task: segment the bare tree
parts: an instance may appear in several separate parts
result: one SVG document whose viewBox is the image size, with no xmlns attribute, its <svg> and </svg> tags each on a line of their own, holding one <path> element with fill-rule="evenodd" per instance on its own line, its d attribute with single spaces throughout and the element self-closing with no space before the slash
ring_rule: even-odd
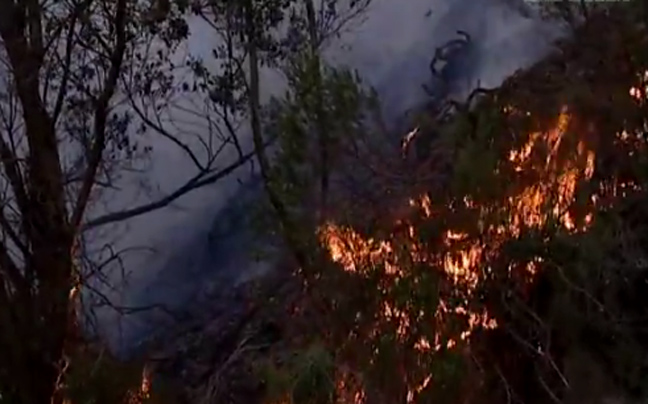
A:
<svg viewBox="0 0 648 404">
<path fill-rule="evenodd" d="M 191 190 L 218 181 L 252 158 L 252 153 L 243 151 L 224 166 L 217 165 L 217 158 L 228 144 L 236 144 L 234 129 L 227 135 L 203 134 L 198 143 L 205 148 L 198 154 L 183 139 L 189 136 L 185 128 L 176 127 L 147 113 L 151 108 L 158 112 L 178 107 L 169 102 L 160 107 L 173 94 L 177 94 L 175 72 L 163 62 L 189 33 L 178 4 L 154 7 L 158 12 L 151 18 L 150 6 L 133 0 L 66 0 L 62 1 L 0 0 L 0 56 L 2 63 L 0 98 L 0 147 L 2 198 L 0 210 L 0 392 L 2 399 L 14 403 L 61 403 L 64 399 L 59 391 L 67 354 L 81 338 L 76 321 L 75 299 L 81 286 L 82 275 L 78 269 L 80 235 L 83 230 L 125 219 L 161 208 Z M 118 174 L 151 149 L 136 136 L 146 128 L 184 150 L 196 167 L 196 174 L 174 192 L 158 200 L 127 210 L 86 220 L 87 208 L 100 197 L 109 197 Z"/>
</svg>

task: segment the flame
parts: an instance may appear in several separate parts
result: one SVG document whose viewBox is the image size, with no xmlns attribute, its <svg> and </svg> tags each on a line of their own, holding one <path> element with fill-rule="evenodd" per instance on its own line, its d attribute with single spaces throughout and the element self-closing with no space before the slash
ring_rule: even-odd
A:
<svg viewBox="0 0 648 404">
<path fill-rule="evenodd" d="M 580 182 L 590 180 L 594 172 L 595 156 L 593 151 L 587 149 L 585 144 L 582 140 L 578 142 L 573 158 L 565 160 L 560 157 L 561 146 L 567 133 L 571 118 L 567 107 L 563 107 L 554 127 L 546 133 L 534 133 L 530 134 L 527 142 L 519 149 L 510 151 L 509 160 L 514 166 L 514 170 L 519 173 L 534 173 L 539 180 L 525 188 L 520 194 L 509 197 L 507 209 L 511 220 L 510 232 L 512 236 L 517 236 L 523 227 L 538 228 L 546 224 L 550 216 L 558 220 L 567 231 L 584 230 L 586 228 L 576 229 L 575 220 L 568 211 L 574 201 L 577 187 Z M 544 159 L 544 165 L 540 165 L 533 157 L 534 152 L 540 152 L 548 150 Z M 551 204 L 549 216 L 546 212 L 549 204 Z"/>
<path fill-rule="evenodd" d="M 473 269 L 479 264 L 483 250 L 480 246 L 475 244 L 466 249 L 454 254 L 447 254 L 444 258 L 444 271 L 452 277 L 456 283 L 462 283 L 468 285 L 472 290 L 476 287 L 479 281 L 478 276 Z M 453 240 L 446 237 L 446 241 L 450 241 Z"/>
<path fill-rule="evenodd" d="M 524 228 L 540 228 L 552 215 L 567 231 L 578 231 L 575 218 L 567 211 L 574 200 L 579 181 L 588 180 L 593 176 L 595 155 L 580 141 L 569 159 L 561 158 L 561 147 L 568 144 L 565 140 L 571 118 L 567 108 L 563 108 L 552 129 L 544 133 L 532 133 L 521 147 L 510 151 L 508 160 L 518 173 L 534 173 L 537 180 L 508 197 L 500 208 L 508 216 L 507 225 L 491 226 L 483 230 L 489 241 L 489 246 L 482 245 L 478 240 L 472 241 L 468 234 L 451 229 L 446 231 L 443 237 L 444 251 L 440 257 L 434 253 L 426 252 L 426 247 L 419 241 L 415 227 L 409 223 L 405 237 L 409 256 L 397 256 L 393 242 L 402 242 L 402 235 L 389 240 L 380 240 L 364 237 L 351 228 L 331 223 L 324 224 L 319 230 L 319 238 L 328 251 L 332 260 L 340 264 L 347 271 L 356 273 L 383 269 L 394 280 L 405 275 L 406 268 L 413 262 L 425 263 L 444 272 L 451 283 L 470 294 L 479 284 L 487 249 L 496 249 L 508 239 L 518 237 Z M 450 348 L 467 339 L 475 328 L 493 328 L 498 325 L 487 313 L 470 311 L 463 307 L 452 309 L 442 300 L 434 316 L 440 320 L 454 314 L 468 317 L 468 328 L 455 339 L 449 339 L 445 346 Z M 410 326 L 407 314 L 386 300 L 383 304 L 383 319 L 396 323 L 396 332 L 399 337 L 406 337 Z M 428 194 L 408 200 L 410 207 L 418 208 L 424 218 L 433 218 L 433 203 Z M 441 338 L 437 335 L 434 341 L 420 340 L 417 344 L 418 349 L 441 349 Z M 537 273 L 541 259 L 525 264 L 526 274 L 530 277 Z M 481 208 L 467 195 L 462 202 L 466 209 Z M 591 224 L 592 218 L 590 213 L 585 221 L 585 226 Z"/>
<path fill-rule="evenodd" d="M 138 389 L 131 390 L 127 392 L 125 403 L 129 404 L 142 404 L 146 402 L 151 398 L 152 384 L 153 370 L 150 364 L 146 363 L 143 368 L 140 385 Z"/>
<path fill-rule="evenodd" d="M 648 92 L 648 71 L 644 71 L 644 73 L 637 76 L 637 84 L 629 89 L 629 95 L 636 101 L 640 103 L 644 102 L 647 98 Z"/>
<path fill-rule="evenodd" d="M 341 227 L 328 223 L 319 229 L 320 240 L 324 240 L 333 261 L 341 264 L 348 272 L 356 272 L 358 268 L 359 264 L 363 264 L 373 266 L 384 263 L 388 273 L 395 273 L 397 269 L 389 258 L 392 252 L 392 248 L 391 244 L 385 241 L 377 241 L 372 238 L 366 239 L 352 229 Z"/>
<path fill-rule="evenodd" d="M 570 233 L 585 232 L 595 221 L 595 209 L 603 209 L 611 199 L 621 198 L 640 189 L 639 185 L 628 179 L 612 178 L 600 182 L 599 190 L 586 196 L 584 211 L 574 212 L 580 185 L 592 181 L 596 165 L 596 155 L 582 135 L 569 130 L 580 126 L 568 107 L 564 106 L 549 130 L 529 133 L 518 146 L 510 149 L 494 173 L 511 172 L 516 176 L 506 188 L 505 196 L 493 206 L 486 206 L 467 195 L 454 207 L 433 202 L 427 194 L 411 198 L 407 202 L 425 219 L 437 219 L 445 209 L 478 210 L 481 234 L 477 237 L 452 227 L 444 230 L 441 243 L 433 247 L 441 251 L 432 251 L 420 241 L 416 226 L 405 221 L 405 232 L 382 240 L 364 237 L 351 228 L 327 222 L 320 231 L 320 240 L 329 251 L 332 259 L 341 264 L 344 269 L 360 275 L 367 270 L 367 262 L 372 269 L 382 268 L 394 283 L 405 276 L 412 263 L 425 263 L 429 269 L 442 271 L 451 285 L 462 292 L 467 302 L 456 304 L 439 292 L 440 301 L 433 316 L 436 326 L 434 334 L 417 338 L 413 346 L 416 352 L 434 354 L 440 351 L 467 347 L 472 333 L 478 329 L 493 329 L 500 325 L 487 311 L 470 306 L 471 295 L 490 268 L 487 263 L 490 253 L 498 250 L 506 241 L 520 237 L 526 229 L 539 229 L 551 222 Z M 386 299 L 382 303 L 382 318 L 395 326 L 396 335 L 404 340 L 414 329 L 415 316 Z M 535 257 L 524 263 L 510 263 L 509 272 L 517 270 L 523 279 L 532 280 L 542 269 L 543 257 Z M 638 146 L 645 147 L 645 140 L 641 131 L 632 132 L 624 130 L 616 134 L 619 143 L 625 145 L 628 156 L 633 156 Z M 416 397 L 433 382 L 433 375 L 429 374 L 409 383 L 407 402 L 414 403 Z M 631 97 L 642 104 L 648 97 L 648 70 L 629 91 Z M 444 326 L 457 316 L 465 318 L 467 326 L 456 335 L 448 334 Z M 502 108 L 505 115 L 530 116 L 530 112 L 509 105 Z M 503 214 L 504 220 L 494 224 L 488 221 L 488 215 L 494 212 Z M 408 257 L 398 256 L 395 252 L 404 240 L 407 244 Z M 418 131 L 416 128 L 404 138 L 403 153 Z M 383 296 L 389 296 L 382 290 Z"/>
<path fill-rule="evenodd" d="M 416 395 L 421 393 L 424 389 L 428 387 L 432 380 L 432 376 L 428 375 L 419 385 L 414 388 L 409 390 L 407 396 L 407 404 L 414 403 L 415 399 Z"/>
<path fill-rule="evenodd" d="M 433 203 L 428 195 L 424 195 L 416 199 L 409 199 L 409 206 L 415 208 L 421 209 L 427 219 L 428 218 L 432 217 L 432 209 Z"/>
<path fill-rule="evenodd" d="M 142 377 L 141 381 L 139 394 L 142 400 L 146 400 L 150 398 L 152 385 L 152 370 L 150 365 L 146 364 L 143 369 L 142 373 Z"/>
<path fill-rule="evenodd" d="M 350 272 L 358 272 L 362 267 L 365 271 L 379 264 L 383 265 L 387 275 L 402 275 L 404 266 L 393 253 L 394 248 L 389 241 L 377 241 L 371 238 L 365 239 L 352 229 L 328 223 L 320 229 L 320 237 L 323 243 L 327 246 L 332 259 L 342 265 L 344 269 Z M 441 268 L 455 285 L 473 290 L 477 287 L 479 280 L 476 270 L 481 261 L 483 250 L 479 245 L 473 244 L 464 249 L 448 252 L 441 260 Z M 445 318 L 452 313 L 463 316 L 467 316 L 469 329 L 465 331 L 459 336 L 459 340 L 464 341 L 468 338 L 473 330 L 479 327 L 486 328 L 496 328 L 496 322 L 485 313 L 470 312 L 460 306 L 453 311 L 441 300 L 435 316 L 440 319 Z M 396 334 L 403 339 L 408 333 L 410 326 L 408 314 L 387 301 L 383 301 L 382 318 L 396 325 Z M 431 258 L 425 256 L 420 252 L 424 249 L 413 237 L 410 241 L 410 259 L 419 262 L 431 262 Z M 445 243 L 450 245 L 466 240 L 467 234 L 448 231 L 445 238 Z M 422 340 L 416 345 L 422 350 L 430 347 L 429 341 Z M 440 336 L 436 335 L 434 350 L 441 350 Z M 451 338 L 447 343 L 447 349 L 457 345 L 457 341 Z M 408 229 L 413 232 L 413 226 Z M 368 263 L 369 267 L 361 265 Z"/>
<path fill-rule="evenodd" d="M 467 194 L 457 206 L 439 206 L 426 194 L 411 198 L 406 202 L 425 219 L 435 219 L 441 215 L 433 213 L 456 209 L 474 210 L 479 213 L 481 234 L 477 237 L 453 228 L 444 230 L 441 239 L 442 243 L 435 245 L 433 251 L 421 241 L 415 225 L 399 219 L 398 224 L 405 224 L 405 232 L 395 233 L 383 240 L 363 236 L 350 227 L 328 222 L 319 228 L 318 234 L 321 243 L 328 250 L 330 257 L 346 271 L 362 276 L 370 271 L 381 270 L 391 283 L 408 276 L 412 263 L 423 263 L 432 271 L 441 271 L 451 286 L 451 291 L 461 290 L 466 300 L 465 304 L 450 303 L 440 292 L 440 301 L 433 316 L 439 328 L 431 338 L 421 337 L 412 345 L 418 353 L 431 353 L 465 346 L 474 330 L 498 328 L 498 323 L 487 311 L 469 306 L 469 302 L 484 276 L 490 270 L 487 265 L 489 254 L 497 252 L 506 241 L 517 238 L 527 229 L 540 229 L 551 221 L 569 233 L 585 232 L 595 221 L 594 211 L 604 198 L 622 196 L 640 188 L 634 183 L 615 180 L 587 198 L 586 210 L 577 215 L 573 212 L 580 185 L 592 180 L 595 171 L 596 155 L 586 142 L 569 131 L 575 119 L 565 105 L 549 130 L 529 133 L 522 144 L 509 150 L 495 172 L 513 172 L 515 178 L 507 184 L 505 197 L 493 206 L 482 205 Z M 382 304 L 380 321 L 393 324 L 396 335 L 404 340 L 412 329 L 411 314 L 385 298 Z M 521 277 L 529 281 L 542 269 L 543 257 L 535 257 L 528 262 L 509 265 L 509 271 L 519 270 Z M 467 327 L 457 335 L 448 335 L 444 327 L 450 318 L 459 316 L 466 319 Z M 431 374 L 409 388 L 408 402 L 413 402 L 414 398 L 433 381 Z M 503 108 L 505 114 L 531 115 L 510 105 Z M 624 131 L 617 134 L 617 139 L 630 143 L 635 137 Z M 496 223 L 487 219 L 494 211 L 505 219 Z M 404 147 L 410 142 L 417 132 L 417 127 L 405 137 Z M 396 246 L 407 245 L 406 254 Z M 642 97 L 648 92 L 648 86 L 643 86 Z M 638 93 L 640 89 L 632 89 L 630 95 Z M 648 82 L 648 71 L 644 76 L 644 83 Z"/>
<path fill-rule="evenodd" d="M 418 126 L 413 129 L 403 138 L 401 148 L 402 155 L 404 156 L 406 155 L 408 150 L 411 143 L 414 139 L 419 133 L 420 132 L 420 128 Z"/>
<path fill-rule="evenodd" d="M 336 395 L 337 399 L 336 402 L 342 404 L 361 404 L 365 403 L 367 399 L 365 390 L 360 377 L 343 365 L 342 367 L 338 368 L 335 376 L 336 384 Z"/>
</svg>

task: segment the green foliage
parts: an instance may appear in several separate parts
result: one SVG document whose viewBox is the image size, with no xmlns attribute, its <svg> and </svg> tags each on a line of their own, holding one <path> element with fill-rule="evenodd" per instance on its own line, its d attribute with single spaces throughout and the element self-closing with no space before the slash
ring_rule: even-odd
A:
<svg viewBox="0 0 648 404">
<path fill-rule="evenodd" d="M 333 404 L 335 389 L 334 373 L 335 369 L 333 360 L 330 354 L 319 344 L 315 343 L 302 351 L 295 352 L 279 366 L 272 362 L 268 361 L 260 365 L 258 371 L 260 377 L 265 383 L 267 390 L 268 397 L 271 401 L 278 400 L 288 397 L 290 404 Z"/>
<path fill-rule="evenodd" d="M 103 355 L 92 357 L 85 355 L 78 355 L 70 365 L 71 370 L 66 378 L 66 394 L 74 403 L 83 404 L 94 404 L 103 402 L 112 403 L 123 402 L 128 391 L 139 388 L 139 384 L 141 380 L 141 368 L 120 366 L 115 360 Z"/>
<path fill-rule="evenodd" d="M 482 193 L 496 194 L 500 187 L 497 186 L 497 176 L 492 175 L 495 173 L 500 161 L 500 156 L 497 151 L 477 141 L 465 142 L 464 146 L 459 149 L 454 167 L 454 173 L 452 185 L 454 186 L 453 194 L 459 196 L 470 194 L 479 199 L 484 199 L 480 197 Z"/>
<path fill-rule="evenodd" d="M 142 381 L 143 364 L 137 361 L 133 362 L 122 361 L 114 357 L 108 352 L 96 352 L 92 350 L 81 350 L 71 361 L 68 372 L 65 378 L 65 395 L 72 404 L 119 404 L 126 403 L 129 395 L 139 391 Z M 175 404 L 179 393 L 171 384 L 161 380 L 156 380 L 148 398 L 143 400 L 141 404 Z"/>
<path fill-rule="evenodd" d="M 293 58 L 287 71 L 289 88 L 281 99 L 273 98 L 266 109 L 267 120 L 265 130 L 266 137 L 277 140 L 270 176 L 272 189 L 288 209 L 294 221 L 303 225 L 303 234 L 299 237 L 305 241 L 312 238 L 316 231 L 312 226 L 315 214 L 320 207 L 315 200 L 319 191 L 315 185 L 314 179 L 321 175 L 319 156 L 324 147 L 330 156 L 327 175 L 333 175 L 343 152 L 342 147 L 364 132 L 364 116 L 375 101 L 374 95 L 365 91 L 357 74 L 346 70 L 327 67 L 314 62 L 311 56 L 299 54 Z M 318 133 L 325 132 L 326 143 L 318 142 Z M 314 85 L 316 80 L 321 81 L 321 86 Z M 273 229 L 276 225 L 265 229 Z"/>
</svg>

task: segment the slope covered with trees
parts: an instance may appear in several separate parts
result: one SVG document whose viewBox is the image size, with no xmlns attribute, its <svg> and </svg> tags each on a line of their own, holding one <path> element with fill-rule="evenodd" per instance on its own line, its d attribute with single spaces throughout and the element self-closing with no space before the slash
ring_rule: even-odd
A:
<svg viewBox="0 0 648 404">
<path fill-rule="evenodd" d="M 644 399 L 646 386 L 644 286 L 646 279 L 643 220 L 645 161 L 645 15 L 639 2 L 609 6 L 549 10 L 577 23 L 573 37 L 558 44 L 554 53 L 531 68 L 515 74 L 498 89 L 476 90 L 464 101 L 422 111 L 404 142 L 403 155 L 375 146 L 381 127 L 371 118 L 372 102 L 360 93 L 347 91 L 340 104 L 352 99 L 354 117 L 339 114 L 331 139 L 338 163 L 331 169 L 330 206 L 321 206 L 323 216 L 295 220 L 300 223 L 316 223 L 317 240 L 310 244 L 287 237 L 304 281 L 303 325 L 294 330 L 300 338 L 309 329 L 316 347 L 329 355 L 319 356 L 321 368 L 306 382 L 303 367 L 288 380 L 289 400 L 304 402 L 322 399 L 328 402 L 601 402 L 606 399 Z M 306 160 L 287 153 L 279 163 L 278 197 L 311 177 Z M 294 154 L 294 144 L 306 130 L 295 124 L 294 108 L 284 117 L 292 126 L 283 133 L 289 143 L 283 149 Z M 304 398 L 301 383 L 315 383 L 326 392 L 316 398 Z M 411 146 L 428 148 L 412 160 L 406 153 Z M 320 194 L 328 191 L 309 188 L 304 195 Z M 290 207 L 295 195 L 289 192 L 284 205 Z M 301 99 L 292 105 L 302 108 L 309 103 Z"/>
<path fill-rule="evenodd" d="M 553 54 L 509 78 L 497 89 L 476 89 L 462 102 L 434 100 L 412 114 L 409 133 L 395 133 L 381 120 L 380 101 L 355 73 L 327 66 L 320 53 L 324 43 L 367 6 L 368 2 L 327 2 L 321 10 L 312 2 L 239 1 L 206 4 L 159 1 L 150 6 L 124 0 L 109 2 L 86 0 L 57 6 L 0 0 L 3 9 L 12 11 L 0 18 L 0 34 L 9 66 L 5 115 L 0 152 L 8 190 L 0 253 L 0 401 L 13 404 L 150 402 L 321 403 L 572 403 L 645 400 L 647 396 L 646 295 L 648 288 L 646 96 L 648 92 L 648 11 L 640 0 L 595 6 L 571 3 L 548 10 L 572 25 L 573 35 L 557 44 Z M 260 232 L 271 232 L 283 257 L 274 271 L 231 292 L 244 310 L 233 314 L 225 309 L 207 327 L 149 345 L 141 357 L 122 363 L 84 338 L 77 325 L 78 292 L 101 267 L 83 249 L 87 229 L 153 211 L 192 189 L 215 182 L 254 158 L 266 194 L 253 213 Z M 173 142 L 195 163 L 197 175 L 166 198 L 141 207 L 86 220 L 87 205 L 108 193 L 111 174 L 136 157 L 129 124 Z M 179 81 L 166 61 L 176 45 L 187 39 L 184 11 L 206 20 L 223 43 L 213 54 L 223 69 L 214 72 L 198 59 L 187 63 L 194 76 Z M 174 132 L 163 115 L 174 108 L 173 95 L 201 94 L 211 105 L 202 118 L 208 128 L 217 123 L 228 130 L 193 144 L 188 133 Z M 279 69 L 288 81 L 287 93 L 263 105 L 261 76 L 265 68 Z M 249 127 L 254 144 L 249 151 L 239 137 L 241 122 Z M 221 147 L 238 151 L 236 160 L 218 165 Z M 163 43 L 159 52 L 139 53 Z"/>
</svg>

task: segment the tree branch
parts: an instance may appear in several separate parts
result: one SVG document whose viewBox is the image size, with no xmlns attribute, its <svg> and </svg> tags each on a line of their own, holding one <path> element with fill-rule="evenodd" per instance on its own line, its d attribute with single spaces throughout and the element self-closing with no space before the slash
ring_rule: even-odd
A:
<svg viewBox="0 0 648 404">
<path fill-rule="evenodd" d="M 191 191 L 216 182 L 225 177 L 249 161 L 255 156 L 256 152 L 250 152 L 230 165 L 215 173 L 208 175 L 209 172 L 202 172 L 196 175 L 185 184 L 172 193 L 155 202 L 142 205 L 138 207 L 118 212 L 107 214 L 91 220 L 82 226 L 82 230 L 85 230 L 116 222 L 125 220 L 162 208 L 168 205 L 177 199 Z"/>
<path fill-rule="evenodd" d="M 20 250 L 24 257 L 28 256 L 29 252 L 27 247 L 24 242 L 16 232 L 7 219 L 4 212 L 0 211 L 0 226 L 7 234 L 11 240 Z"/>
<path fill-rule="evenodd" d="M 74 35 L 77 22 L 80 16 L 85 10 L 91 4 L 92 0 L 87 0 L 82 3 L 78 4 L 71 16 L 71 21 L 69 22 L 69 26 L 66 37 L 65 54 L 62 68 L 63 72 L 52 115 L 53 122 L 56 123 L 61 113 L 67 91 L 67 85 L 69 81 L 71 70 L 71 64 L 74 41 Z"/>
<path fill-rule="evenodd" d="M 94 143 L 93 143 L 84 180 L 81 186 L 71 218 L 71 224 L 73 229 L 77 229 L 80 224 L 86 208 L 99 166 L 101 162 L 106 143 L 106 126 L 109 103 L 114 94 L 118 81 L 126 49 L 127 36 L 126 33 L 126 12 L 127 0 L 118 0 L 115 18 L 115 25 L 116 45 L 111 57 L 111 66 L 101 94 L 96 103 L 94 121 Z"/>
<path fill-rule="evenodd" d="M 24 183 L 18 163 L 18 158 L 11 150 L 9 146 L 0 135 L 0 158 L 7 178 L 14 194 L 18 207 L 21 212 L 28 212 L 29 201 L 26 193 L 26 189 Z M 25 226 L 26 224 L 24 218 L 22 221 L 25 234 L 27 234 Z"/>
<path fill-rule="evenodd" d="M 0 243 L 0 271 L 6 275 L 7 279 L 20 295 L 25 296 L 29 294 L 30 286 L 25 277 L 22 275 L 20 270 L 9 254 L 9 253 L 4 243 Z"/>
<path fill-rule="evenodd" d="M 135 112 L 145 124 L 154 130 L 163 137 L 167 139 L 183 150 L 199 170 L 203 171 L 207 169 L 204 164 L 202 164 L 196 155 L 187 144 L 184 143 L 174 136 L 160 124 L 153 122 L 137 105 L 131 93 L 129 91 L 127 96 L 131 103 L 131 106 Z"/>
</svg>

